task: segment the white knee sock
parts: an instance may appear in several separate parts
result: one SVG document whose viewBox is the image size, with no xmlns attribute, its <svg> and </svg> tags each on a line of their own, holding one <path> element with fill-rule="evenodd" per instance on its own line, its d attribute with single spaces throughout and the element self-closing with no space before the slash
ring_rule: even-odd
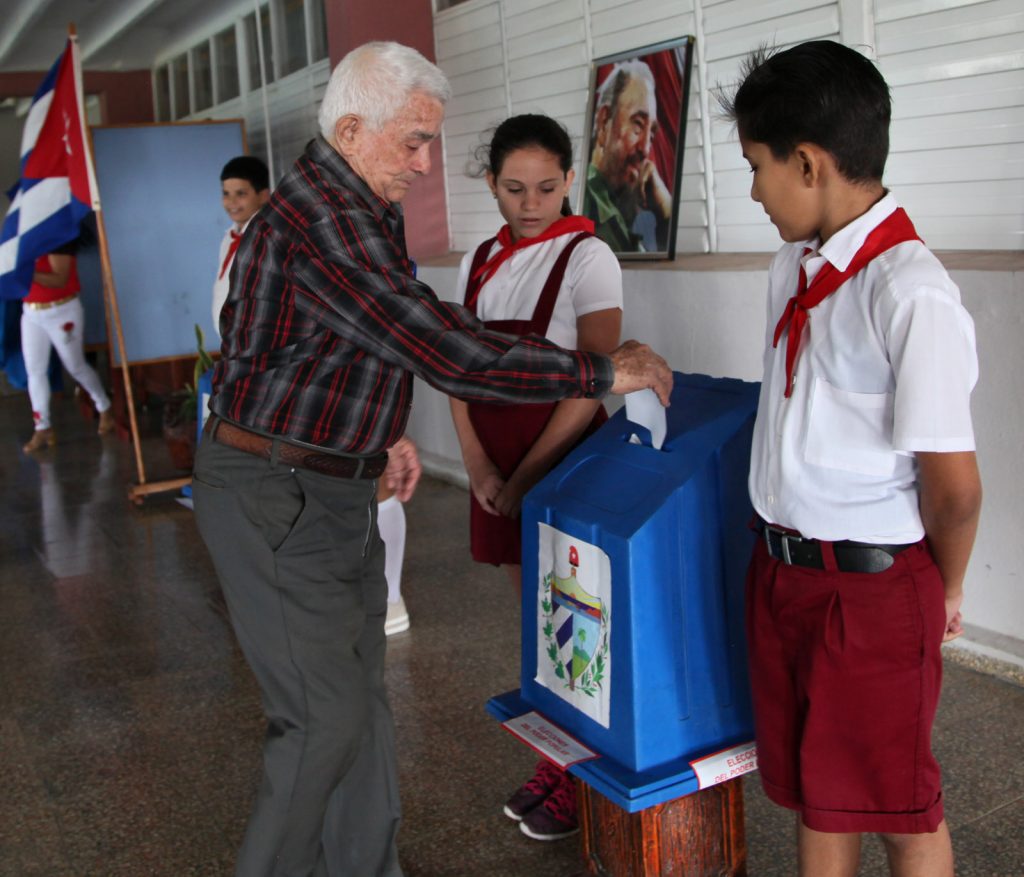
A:
<svg viewBox="0 0 1024 877">
<path fill-rule="evenodd" d="M 402 503 L 393 495 L 378 505 L 378 529 L 386 549 L 385 571 L 388 587 L 388 602 L 397 603 L 401 596 L 401 575 L 404 555 L 406 532 L 406 520 Z"/>
</svg>

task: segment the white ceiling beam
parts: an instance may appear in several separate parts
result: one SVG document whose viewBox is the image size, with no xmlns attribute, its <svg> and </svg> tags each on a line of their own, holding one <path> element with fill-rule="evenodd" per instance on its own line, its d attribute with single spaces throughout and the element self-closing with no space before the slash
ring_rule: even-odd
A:
<svg viewBox="0 0 1024 877">
<path fill-rule="evenodd" d="M 6 24 L 0 32 L 0 64 L 4 61 L 13 46 L 17 44 L 43 15 L 53 2 L 53 0 L 23 0 L 13 14 L 6 15 Z"/>
<path fill-rule="evenodd" d="M 88 39 L 80 35 L 81 55 L 83 61 L 87 60 L 139 22 L 143 18 L 155 8 L 163 4 L 166 0 L 135 0 L 131 2 L 120 0 L 115 4 L 119 7 L 115 13 L 109 17 L 108 21 L 99 26 L 97 33 L 89 35 Z"/>
</svg>

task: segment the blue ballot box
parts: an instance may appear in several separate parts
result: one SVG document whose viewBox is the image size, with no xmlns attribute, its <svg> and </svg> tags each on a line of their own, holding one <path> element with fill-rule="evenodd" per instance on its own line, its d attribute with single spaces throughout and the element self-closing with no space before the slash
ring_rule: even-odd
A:
<svg viewBox="0 0 1024 877">
<path fill-rule="evenodd" d="M 751 438 L 758 384 L 676 373 L 662 450 L 630 440 L 641 429 L 628 421 L 622 409 L 528 493 L 523 505 L 523 588 L 521 689 L 490 700 L 488 710 L 503 721 L 534 712 L 599 756 L 573 765 L 570 770 L 629 812 L 682 796 L 708 783 L 690 763 L 743 744 L 752 746 L 753 733 L 743 623 L 744 579 L 754 537 L 748 526 L 752 513 L 747 490 Z"/>
</svg>

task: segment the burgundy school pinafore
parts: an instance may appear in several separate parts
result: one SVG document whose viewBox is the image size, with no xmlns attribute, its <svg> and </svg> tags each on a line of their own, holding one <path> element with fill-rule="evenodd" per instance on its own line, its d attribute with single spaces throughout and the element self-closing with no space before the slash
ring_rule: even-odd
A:
<svg viewBox="0 0 1024 877">
<path fill-rule="evenodd" d="M 468 416 L 484 451 L 507 480 L 541 434 L 558 402 L 534 404 L 514 404 L 468 403 Z M 471 493 L 470 538 L 472 557 L 478 562 L 496 564 L 521 564 L 521 520 L 488 514 Z M 483 322 L 487 329 L 520 336 L 529 334 L 546 335 L 570 256 L 577 245 L 592 234 L 580 233 L 566 245 L 550 271 L 531 318 L 527 320 L 496 320 Z M 464 305 L 475 314 L 482 283 L 479 275 L 494 242 L 493 238 L 481 244 L 476 250 L 469 274 Z M 601 405 L 577 443 L 591 434 L 607 420 L 607 413 Z"/>
</svg>

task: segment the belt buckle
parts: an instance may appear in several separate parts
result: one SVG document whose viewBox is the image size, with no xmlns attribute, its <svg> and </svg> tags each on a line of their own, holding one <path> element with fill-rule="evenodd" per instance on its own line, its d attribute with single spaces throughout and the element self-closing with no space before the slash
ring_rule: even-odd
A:
<svg viewBox="0 0 1024 877">
<path fill-rule="evenodd" d="M 802 536 L 787 533 L 780 529 L 766 523 L 764 528 L 765 540 L 770 555 L 772 555 L 771 534 L 774 533 L 779 539 L 781 548 L 782 556 L 781 560 L 787 565 L 793 565 L 792 559 L 789 546 L 790 540 L 797 542 L 803 542 L 804 540 Z"/>
</svg>

